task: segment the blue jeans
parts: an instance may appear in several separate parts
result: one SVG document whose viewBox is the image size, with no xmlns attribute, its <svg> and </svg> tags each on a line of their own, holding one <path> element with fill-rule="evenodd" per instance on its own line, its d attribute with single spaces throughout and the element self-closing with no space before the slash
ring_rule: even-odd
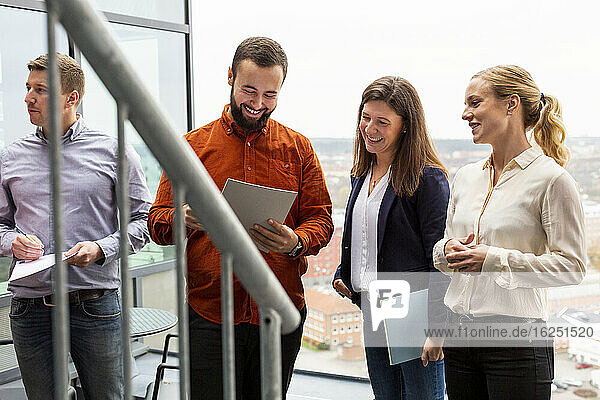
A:
<svg viewBox="0 0 600 400">
<path fill-rule="evenodd" d="M 424 367 L 420 358 L 411 360 L 398 364 L 390 365 L 390 359 L 385 337 L 384 324 L 380 324 L 377 331 L 371 332 L 372 327 L 369 303 L 367 299 L 361 306 L 363 314 L 363 331 L 366 342 L 365 351 L 369 377 L 376 400 L 443 400 L 445 391 L 445 381 L 444 360 L 430 361 L 427 367 Z M 378 346 L 367 346 L 370 342 Z"/>
<path fill-rule="evenodd" d="M 430 361 L 427 367 L 424 367 L 420 358 L 394 365 L 389 365 L 389 356 L 387 347 L 365 347 L 369 377 L 376 400 L 443 400 L 445 388 L 444 381 L 444 360 Z"/>
<path fill-rule="evenodd" d="M 76 304 L 70 304 L 70 354 L 78 373 L 86 400 L 119 400 L 123 398 L 123 368 L 121 356 L 121 312 L 118 294 L 116 290 L 99 298 Z M 45 305 L 32 299 L 13 298 L 11 302 L 10 321 L 15 350 L 23 382 L 29 400 L 53 400 L 54 394 L 52 323 L 51 316 L 53 307 Z"/>
</svg>

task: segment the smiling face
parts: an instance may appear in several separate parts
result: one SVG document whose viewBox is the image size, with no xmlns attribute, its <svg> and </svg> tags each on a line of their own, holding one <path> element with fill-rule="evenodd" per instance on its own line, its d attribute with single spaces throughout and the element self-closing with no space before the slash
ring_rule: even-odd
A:
<svg viewBox="0 0 600 400">
<path fill-rule="evenodd" d="M 282 66 L 277 65 L 270 67 L 261 67 L 250 60 L 244 60 L 238 65 L 234 81 L 231 67 L 228 76 L 228 82 L 232 87 L 230 99 L 231 105 L 231 114 L 236 124 L 246 131 L 262 129 L 273 111 L 276 107 L 279 92 L 284 79 Z"/>
<path fill-rule="evenodd" d="M 508 102 L 497 98 L 493 92 L 489 83 L 480 78 L 473 78 L 466 89 L 465 98 L 465 108 L 461 118 L 468 122 L 472 132 L 474 143 L 478 143 L 495 144 L 504 137 L 503 133 L 507 131 L 509 125 L 510 115 L 508 112 Z"/>
<path fill-rule="evenodd" d="M 360 129 L 367 151 L 375 155 L 378 163 L 383 161 L 387 163 L 392 161 L 396 150 L 403 126 L 402 117 L 397 114 L 388 104 L 380 100 L 373 100 L 366 102 L 361 113 L 360 124 Z"/>
</svg>

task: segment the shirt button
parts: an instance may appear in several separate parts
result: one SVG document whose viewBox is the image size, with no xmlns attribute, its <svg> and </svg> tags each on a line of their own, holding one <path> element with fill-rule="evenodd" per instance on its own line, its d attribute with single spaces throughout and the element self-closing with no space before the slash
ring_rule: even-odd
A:
<svg viewBox="0 0 600 400">
<path fill-rule="evenodd" d="M 249 142 L 247 144 L 249 148 L 251 145 L 251 143 Z"/>
<path fill-rule="evenodd" d="M 251 171 L 252 169 L 249 165 L 247 168 L 248 171 Z"/>
</svg>

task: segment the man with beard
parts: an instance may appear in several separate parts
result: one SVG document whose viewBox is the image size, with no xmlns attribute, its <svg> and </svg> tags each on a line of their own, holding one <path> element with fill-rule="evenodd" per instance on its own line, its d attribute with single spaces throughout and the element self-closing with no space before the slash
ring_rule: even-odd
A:
<svg viewBox="0 0 600 400">
<path fill-rule="evenodd" d="M 238 46 L 228 73 L 228 82 L 231 87 L 230 104 L 225 106 L 220 118 L 201 128 L 189 132 L 185 137 L 208 171 L 218 187 L 222 189 L 227 179 L 231 178 L 255 184 L 296 191 L 298 195 L 285 221 L 269 220 L 276 234 L 256 224 L 250 233 L 253 240 L 271 251 L 262 254 L 301 314 L 302 322 L 296 331 L 281 337 L 282 361 L 282 388 L 285 396 L 292 375 L 293 367 L 300 345 L 306 310 L 301 279 L 307 268 L 306 256 L 315 254 L 328 243 L 332 235 L 331 202 L 320 165 L 309 139 L 269 118 L 277 104 L 278 96 L 287 71 L 287 57 L 278 42 L 262 37 L 253 37 L 245 40 Z M 221 304 L 221 270 L 219 253 L 189 207 L 184 205 L 186 229 L 188 270 L 187 295 L 189 305 L 190 361 L 192 376 L 191 383 L 193 399 L 222 399 Z M 261 399 L 259 323 L 259 311 L 257 305 L 234 276 L 234 303 L 236 388 L 237 398 Z M 148 226 L 153 240 L 162 245 L 172 244 L 174 215 L 171 184 L 163 173 L 154 203 L 149 212 Z M 195 215 L 200 215 L 204 210 L 194 210 Z"/>
</svg>

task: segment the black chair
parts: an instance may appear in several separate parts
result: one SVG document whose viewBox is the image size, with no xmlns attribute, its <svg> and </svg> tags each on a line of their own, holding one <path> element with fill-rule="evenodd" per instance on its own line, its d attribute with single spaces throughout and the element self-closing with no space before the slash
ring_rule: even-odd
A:
<svg viewBox="0 0 600 400">
<path fill-rule="evenodd" d="M 153 391 L 152 400 L 157 400 L 158 398 L 160 384 L 164 377 L 164 373 L 165 369 L 171 369 L 178 370 L 180 365 L 169 364 L 165 361 L 167 361 L 170 339 L 173 338 L 178 338 L 178 334 L 174 333 L 170 333 L 165 336 L 165 341 L 163 349 L 161 363 L 157 367 L 156 377 L 155 378 Z"/>
</svg>

